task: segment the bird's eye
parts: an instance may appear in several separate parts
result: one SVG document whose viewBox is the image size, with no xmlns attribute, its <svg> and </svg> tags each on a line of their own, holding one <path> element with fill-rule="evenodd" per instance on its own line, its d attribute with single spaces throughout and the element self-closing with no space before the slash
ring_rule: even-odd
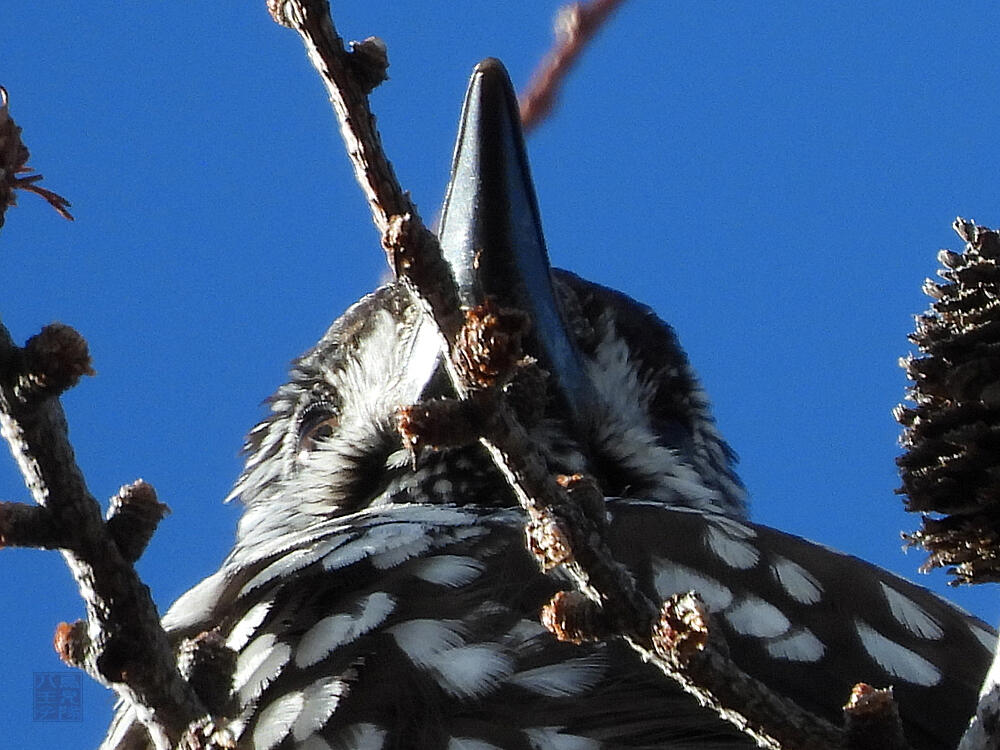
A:
<svg viewBox="0 0 1000 750">
<path fill-rule="evenodd" d="M 308 453 L 313 450 L 317 443 L 332 436 L 339 423 L 339 416 L 332 405 L 325 403 L 311 405 L 306 409 L 299 420 L 298 437 L 298 454 Z"/>
</svg>

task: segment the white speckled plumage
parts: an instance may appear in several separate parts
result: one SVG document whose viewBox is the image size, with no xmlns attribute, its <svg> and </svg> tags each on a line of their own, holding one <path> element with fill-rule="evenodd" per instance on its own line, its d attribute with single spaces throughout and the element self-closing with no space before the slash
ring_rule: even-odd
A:
<svg viewBox="0 0 1000 750">
<path fill-rule="evenodd" d="M 350 725 L 337 732 L 329 743 L 331 750 L 382 750 L 388 733 L 385 728 L 372 723 L 364 722 Z"/>
<path fill-rule="evenodd" d="M 261 708 L 259 720 L 256 724 L 253 735 L 253 744 L 254 750 L 271 750 L 287 737 L 298 718 L 304 705 L 304 695 L 299 690 L 285 693 Z"/>
<path fill-rule="evenodd" d="M 711 611 L 720 613 L 729 606 L 733 599 L 733 592 L 718 580 L 685 565 L 661 558 L 656 558 L 654 564 L 654 584 L 661 599 L 665 599 L 673 595 L 690 591 L 696 591 Z"/>
<path fill-rule="evenodd" d="M 558 570 L 543 575 L 524 547 L 523 516 L 501 474 L 476 442 L 435 452 L 404 444 L 395 424 L 400 407 L 454 396 L 440 336 L 407 285 L 395 282 L 356 303 L 292 369 L 291 380 L 269 401 L 270 415 L 248 436 L 246 466 L 233 492 L 246 506 L 234 547 L 219 571 L 185 595 L 163 620 L 175 641 L 216 629 L 236 651 L 234 734 L 255 750 L 375 750 L 404 747 L 458 750 L 585 750 L 682 746 L 702 750 L 749 748 L 753 743 L 693 700 L 620 643 L 571 645 L 557 642 L 537 624 L 539 608 L 565 583 Z M 512 307 L 538 312 L 524 338 L 525 349 L 549 370 L 543 395 L 516 379 L 507 390 L 528 421 L 529 437 L 552 473 L 589 472 L 605 494 L 608 544 L 648 595 L 661 598 L 694 588 L 708 604 L 712 626 L 740 668 L 825 718 L 839 723 L 842 705 L 856 679 L 893 685 L 914 750 L 953 745 L 985 667 L 990 630 L 925 592 L 854 558 L 746 521 L 745 500 L 732 453 L 717 431 L 705 396 L 671 330 L 648 309 L 621 294 L 548 268 L 508 82 L 495 62 L 477 72 L 479 85 L 500 84 L 499 114 L 483 121 L 502 135 L 481 135 L 467 112 L 461 144 L 480 138 L 507 154 L 491 180 L 460 157 L 442 222 L 445 252 L 466 307 L 487 292 Z M 120 712 L 103 750 L 139 750 L 148 744 L 133 710 Z M 528 213 L 489 233 L 477 222 L 503 220 L 514 205 Z M 523 261 L 537 270 L 509 283 Z M 454 224 L 465 213 L 474 219 L 469 227 Z"/>
<path fill-rule="evenodd" d="M 300 742 L 325 726 L 336 708 L 342 697 L 348 693 L 349 687 L 347 681 L 338 677 L 324 676 L 309 685 L 303 692 L 303 703 L 302 708 L 291 729 L 294 739 Z"/>
<path fill-rule="evenodd" d="M 765 646 L 769 655 L 774 658 L 797 662 L 816 662 L 825 654 L 826 648 L 820 640 L 808 629 L 802 628 L 768 641 Z"/>
<path fill-rule="evenodd" d="M 707 549 L 730 567 L 738 569 L 745 569 L 754 567 L 760 558 L 760 552 L 753 543 L 716 524 L 708 524 L 704 531 L 704 538 Z"/>
<path fill-rule="evenodd" d="M 724 615 L 730 626 L 739 634 L 759 638 L 774 638 L 785 634 L 791 626 L 789 619 L 780 609 L 758 597 L 750 595 L 743 598 L 727 610 Z"/>
<path fill-rule="evenodd" d="M 507 679 L 508 683 L 539 695 L 553 697 L 567 697 L 579 694 L 594 687 L 607 671 L 606 659 L 603 654 L 594 654 L 588 656 L 565 660 L 556 664 L 545 665 L 516 672 Z"/>
<path fill-rule="evenodd" d="M 384 592 L 374 592 L 360 599 L 349 611 L 327 616 L 317 622 L 302 636 L 297 645 L 295 653 L 296 664 L 299 668 L 310 666 L 325 658 L 329 653 L 378 626 L 390 615 L 395 607 L 395 598 Z"/>
<path fill-rule="evenodd" d="M 862 620 L 855 618 L 855 625 L 859 637 L 866 651 L 890 676 L 921 686 L 932 686 L 940 682 L 942 675 L 939 669 L 926 659 L 892 639 L 879 632 Z"/>
<path fill-rule="evenodd" d="M 791 598 L 802 604 L 815 604 L 822 598 L 822 586 L 817 578 L 800 565 L 781 556 L 775 556 L 770 559 L 770 569 L 772 574 Z"/>
<path fill-rule="evenodd" d="M 912 633 L 921 638 L 935 640 L 943 637 L 943 630 L 938 622 L 916 603 L 884 582 L 879 582 L 893 616 Z"/>
<path fill-rule="evenodd" d="M 590 738 L 583 737 L 564 732 L 561 727 L 539 727 L 527 729 L 524 732 L 531 743 L 533 750 L 600 750 L 602 743 Z"/>
</svg>

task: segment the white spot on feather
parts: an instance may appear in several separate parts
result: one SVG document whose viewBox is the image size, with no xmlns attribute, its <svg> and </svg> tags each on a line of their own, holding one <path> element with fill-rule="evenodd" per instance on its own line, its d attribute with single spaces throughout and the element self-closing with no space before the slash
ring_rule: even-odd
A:
<svg viewBox="0 0 1000 750">
<path fill-rule="evenodd" d="M 266 706 L 258 715 L 253 734 L 253 744 L 254 750 L 270 750 L 280 743 L 287 735 L 291 727 L 301 712 L 303 704 L 303 694 L 298 691 L 286 693 Z"/>
<path fill-rule="evenodd" d="M 533 693 L 550 697 L 565 697 L 577 695 L 598 683 L 605 671 L 605 660 L 597 655 L 571 659 L 558 663 L 521 671 L 511 676 L 507 683 L 520 687 Z"/>
<path fill-rule="evenodd" d="M 996 649 L 997 641 L 996 635 L 988 630 L 976 624 L 970 623 L 969 628 L 972 633 L 980 642 L 984 647 L 992 653 Z"/>
<path fill-rule="evenodd" d="M 855 627 L 865 649 L 874 661 L 886 671 L 889 675 L 917 685 L 931 686 L 941 681 L 941 674 L 936 666 L 913 651 L 888 638 L 875 630 L 862 620 L 855 618 Z"/>
<path fill-rule="evenodd" d="M 825 654 L 825 646 L 812 632 L 804 628 L 795 632 L 768 642 L 765 647 L 772 658 L 798 662 L 816 662 Z"/>
<path fill-rule="evenodd" d="M 480 739 L 464 737 L 451 737 L 447 746 L 447 750 L 504 750 L 493 744 Z"/>
<path fill-rule="evenodd" d="M 346 727 L 334 736 L 329 744 L 331 750 L 382 750 L 387 734 L 385 729 L 377 725 L 369 723 L 358 723 Z"/>
<path fill-rule="evenodd" d="M 750 595 L 743 599 L 736 605 L 724 613 L 725 618 L 733 629 L 743 635 L 762 638 L 772 638 L 782 635 L 787 632 L 790 626 L 790 621 L 777 607 L 757 597 Z"/>
<path fill-rule="evenodd" d="M 752 539 L 757 537 L 757 531 L 750 526 L 735 519 L 720 515 L 710 515 L 709 522 L 713 525 L 719 527 L 732 537 L 743 539 Z"/>
<path fill-rule="evenodd" d="M 380 570 L 386 570 L 399 565 L 406 561 L 418 556 L 430 548 L 433 540 L 429 534 L 423 533 L 421 538 L 372 556 L 371 563 Z"/>
<path fill-rule="evenodd" d="M 243 596 L 264 584 L 279 577 L 286 577 L 291 573 L 304 567 L 315 560 L 311 548 L 293 550 L 283 555 L 263 569 L 246 583 L 239 593 Z"/>
<path fill-rule="evenodd" d="M 777 556 L 770 562 L 770 568 L 773 575 L 789 596 L 796 601 L 803 604 L 814 604 L 821 600 L 823 589 L 818 580 L 801 566 L 786 558 Z"/>
<path fill-rule="evenodd" d="M 315 733 L 304 740 L 297 743 L 295 750 L 332 750 L 331 746 L 320 736 Z"/>
<path fill-rule="evenodd" d="M 257 698 L 268 684 L 279 674 L 290 657 L 291 649 L 288 644 L 276 642 L 276 635 L 269 633 L 254 639 L 238 657 L 233 680 L 234 689 L 238 691 L 242 701 L 245 704 Z"/>
<path fill-rule="evenodd" d="M 203 580 L 178 598 L 163 617 L 163 625 L 167 630 L 187 628 L 197 623 L 201 623 L 212 618 L 213 612 L 228 581 L 223 569 Z"/>
<path fill-rule="evenodd" d="M 731 590 L 719 581 L 684 565 L 662 558 L 654 558 L 654 585 L 660 597 L 665 599 L 677 593 L 685 593 L 692 590 L 698 593 L 710 611 L 719 612 L 729 606 L 733 598 Z"/>
<path fill-rule="evenodd" d="M 246 728 L 246 723 L 250 716 L 251 709 L 244 710 L 240 716 L 228 722 L 226 728 L 234 740 L 240 740 Z"/>
<path fill-rule="evenodd" d="M 524 734 L 534 750 L 599 750 L 602 746 L 598 740 L 563 733 L 562 727 L 537 727 L 524 730 Z"/>
<path fill-rule="evenodd" d="M 943 635 L 943 630 L 939 623 L 921 607 L 908 597 L 897 591 L 883 582 L 879 582 L 894 618 L 911 632 L 921 638 L 935 640 L 940 639 Z"/>
<path fill-rule="evenodd" d="M 506 635 L 506 639 L 509 639 L 517 644 L 522 644 L 538 636 L 543 635 L 551 637 L 548 630 L 537 620 L 521 619 L 514 625 L 510 629 Z"/>
<path fill-rule="evenodd" d="M 295 661 L 298 668 L 307 667 L 320 661 L 335 649 L 352 641 L 381 624 L 391 614 L 395 607 L 394 599 L 385 592 L 374 592 L 358 601 L 356 614 L 347 612 L 328 616 L 315 623 L 302 637 L 297 645 Z"/>
<path fill-rule="evenodd" d="M 751 568 L 757 564 L 760 554 L 757 548 L 743 538 L 733 534 L 716 524 L 711 523 L 705 527 L 705 544 L 717 557 L 730 567 L 741 570 Z"/>
<path fill-rule="evenodd" d="M 453 507 L 437 506 L 420 503 L 393 505 L 391 509 L 392 517 L 398 521 L 407 524 L 427 524 L 435 526 L 451 526 L 456 527 L 465 526 L 476 523 L 478 519 L 477 515 L 473 512 Z M 386 508 L 376 508 L 369 511 L 380 516 L 386 512 Z M 405 456 L 404 465 L 409 462 L 408 454 L 404 453 L 401 455 Z"/>
<path fill-rule="evenodd" d="M 253 606 L 236 624 L 232 629 L 226 643 L 227 647 L 239 652 L 245 647 L 273 605 L 273 600 L 264 600 Z"/>
<path fill-rule="evenodd" d="M 333 713 L 342 697 L 347 694 L 349 687 L 345 681 L 336 677 L 323 677 L 310 685 L 303 693 L 303 707 L 291 730 L 296 741 L 301 741 L 324 726 Z"/>
<path fill-rule="evenodd" d="M 242 587 L 239 596 L 243 596 L 255 589 L 277 578 L 282 578 L 313 563 L 341 544 L 345 538 L 343 534 L 316 542 L 306 547 L 294 549 L 284 554 L 263 569 Z"/>
<path fill-rule="evenodd" d="M 442 652 L 458 648 L 466 643 L 466 634 L 464 626 L 456 620 L 415 619 L 392 626 L 388 631 L 413 664 L 425 668 Z"/>
<path fill-rule="evenodd" d="M 453 555 L 438 555 L 418 562 L 413 569 L 414 575 L 432 584 L 455 588 L 468 584 L 477 578 L 483 571 L 485 567 L 482 563 L 472 557 Z"/>
<path fill-rule="evenodd" d="M 384 555 L 416 543 L 426 542 L 429 546 L 426 527 L 422 523 L 394 522 L 380 525 L 369 529 L 359 538 L 333 551 L 323 559 L 324 570 L 334 570 L 347 566 L 372 555 Z"/>
<path fill-rule="evenodd" d="M 427 665 L 437 676 L 439 685 L 447 692 L 458 698 L 479 698 L 494 689 L 511 674 L 514 665 L 511 658 L 494 645 L 470 645 L 444 651 L 429 660 Z"/>
</svg>

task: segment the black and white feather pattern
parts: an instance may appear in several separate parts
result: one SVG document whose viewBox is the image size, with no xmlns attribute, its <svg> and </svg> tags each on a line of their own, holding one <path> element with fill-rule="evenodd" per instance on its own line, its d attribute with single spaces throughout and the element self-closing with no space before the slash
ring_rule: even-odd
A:
<svg viewBox="0 0 1000 750">
<path fill-rule="evenodd" d="M 543 575 L 524 549 L 521 515 L 499 474 L 476 447 L 425 455 L 414 468 L 394 431 L 392 416 L 399 405 L 443 395 L 439 342 L 402 286 L 389 285 L 350 308 L 314 349 L 294 364 L 291 381 L 270 400 L 271 415 L 250 433 L 246 469 L 233 491 L 247 504 L 235 547 L 220 569 L 180 599 L 163 620 L 176 640 L 215 628 L 239 654 L 233 681 L 240 711 L 232 726 L 241 746 L 252 750 L 352 748 L 520 748 L 545 749 L 751 747 L 747 739 L 689 698 L 619 643 L 578 647 L 557 643 L 538 623 L 538 610 L 563 583 L 557 574 Z M 534 434 L 555 464 L 593 472 L 609 494 L 610 544 L 650 595 L 660 599 L 678 591 L 699 590 L 726 636 L 734 659 L 753 675 L 834 722 L 854 682 L 894 686 L 914 748 L 953 745 L 973 707 L 994 639 L 990 629 L 930 593 L 854 558 L 743 520 L 742 489 L 732 467 L 733 455 L 716 431 L 705 399 L 671 333 L 644 306 L 567 274 L 559 277 L 562 297 L 598 391 L 609 406 L 594 445 L 583 445 L 554 414 L 541 419 Z M 146 747 L 144 731 L 123 711 L 104 746 L 105 750 Z M 303 440 L 304 417 L 318 407 L 333 420 L 321 439 Z"/>
<path fill-rule="evenodd" d="M 232 727 L 247 748 L 403 747 L 448 748 L 750 747 L 747 740 L 703 710 L 620 644 L 575 647 L 555 642 L 538 624 L 536 613 L 561 582 L 540 574 L 523 548 L 520 514 L 513 510 L 400 504 L 334 519 L 244 558 L 241 569 L 212 577 L 179 601 L 166 620 L 177 635 L 191 635 L 216 626 L 239 654 L 234 685 L 243 711 Z M 994 637 L 988 629 L 934 596 L 886 572 L 794 537 L 722 516 L 632 500 L 610 500 L 612 545 L 646 590 L 659 598 L 695 587 L 705 598 L 738 664 L 834 722 L 854 681 L 894 686 L 915 748 L 932 748 L 956 737 L 974 704 L 978 676 L 967 665 L 986 662 Z"/>
</svg>

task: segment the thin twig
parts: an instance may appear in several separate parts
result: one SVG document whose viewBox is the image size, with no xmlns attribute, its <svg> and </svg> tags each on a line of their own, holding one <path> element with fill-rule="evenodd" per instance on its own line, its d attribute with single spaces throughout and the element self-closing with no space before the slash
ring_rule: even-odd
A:
<svg viewBox="0 0 1000 750">
<path fill-rule="evenodd" d="M 328 2 L 286 2 L 282 0 L 268 0 L 268 8 L 275 21 L 296 30 L 302 38 L 311 62 L 320 75 L 337 116 L 342 136 L 358 182 L 365 194 L 377 229 L 383 236 L 387 234 L 392 216 L 416 215 L 416 209 L 409 197 L 401 188 L 391 164 L 386 157 L 367 96 L 373 87 L 372 82 L 384 77 L 388 64 L 383 51 L 381 76 L 372 70 L 372 55 L 348 52 L 332 22 Z M 368 41 L 363 49 L 370 51 L 372 47 L 381 43 L 373 39 Z M 364 70 L 364 83 L 359 82 L 359 69 Z"/>
<path fill-rule="evenodd" d="M 4 223 L 4 217 L 7 207 L 16 205 L 16 190 L 22 190 L 35 193 L 44 199 L 63 217 L 72 221 L 73 217 L 67 210 L 71 205 L 65 198 L 54 192 L 37 184 L 43 177 L 38 174 L 32 174 L 34 170 L 26 164 L 30 153 L 21 138 L 21 129 L 10 116 L 7 91 L 0 85 L 0 228 Z"/>
<path fill-rule="evenodd" d="M 592 0 L 588 3 L 574 2 L 560 9 L 554 23 L 556 36 L 554 47 L 546 56 L 533 74 L 526 90 L 520 97 L 520 112 L 523 128 L 527 132 L 541 124 L 551 113 L 564 80 L 589 42 L 624 0 Z"/>
<path fill-rule="evenodd" d="M 510 484 L 529 517 L 528 531 L 534 552 L 549 566 L 561 564 L 570 572 L 581 591 L 599 605 L 617 633 L 703 701 L 716 707 L 720 714 L 770 747 L 813 748 L 841 746 L 839 730 L 799 709 L 790 723 L 787 715 L 799 707 L 757 684 L 752 695 L 744 695 L 725 706 L 695 681 L 695 675 L 726 665 L 717 682 L 734 685 L 733 675 L 741 671 L 719 651 L 707 650 L 704 657 L 670 660 L 665 640 L 654 641 L 654 625 L 663 624 L 656 606 L 637 589 L 628 571 L 615 561 L 603 538 L 601 521 L 591 518 L 550 471 L 498 388 L 514 377 L 519 360 L 514 346 L 476 348 L 478 343 L 516 338 L 515 324 L 487 310 L 459 311 L 457 293 L 435 237 L 423 225 L 412 202 L 399 185 L 382 148 L 367 101 L 367 86 L 354 81 L 352 54 L 346 51 L 330 17 L 327 0 L 269 0 L 269 8 L 277 21 L 295 29 L 304 40 L 309 57 L 328 89 L 357 178 L 365 193 L 396 277 L 411 285 L 437 323 L 449 348 L 452 378 L 460 398 L 491 392 L 497 408 L 485 423 L 481 441 Z M 491 382 L 476 382 L 480 373 L 499 373 Z M 493 317 L 497 329 L 483 333 L 483 321 Z M 409 412 L 401 422 L 412 426 Z M 420 436 L 403 435 L 416 443 Z"/>
</svg>

